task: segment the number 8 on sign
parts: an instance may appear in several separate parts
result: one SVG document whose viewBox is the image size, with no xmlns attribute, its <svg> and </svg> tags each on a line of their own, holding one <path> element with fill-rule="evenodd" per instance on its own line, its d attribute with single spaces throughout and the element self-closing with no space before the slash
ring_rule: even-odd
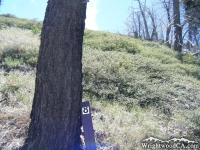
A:
<svg viewBox="0 0 200 150">
<path fill-rule="evenodd" d="M 91 113 L 89 111 L 89 106 L 84 106 L 86 107 L 82 107 L 82 113 L 83 115 Z"/>
</svg>

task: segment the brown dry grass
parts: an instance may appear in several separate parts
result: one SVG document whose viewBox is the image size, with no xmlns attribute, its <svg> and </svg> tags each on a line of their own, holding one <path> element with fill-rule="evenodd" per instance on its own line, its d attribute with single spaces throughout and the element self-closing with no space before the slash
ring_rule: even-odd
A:
<svg viewBox="0 0 200 150">
<path fill-rule="evenodd" d="M 16 70 L 8 73 L 3 70 L 0 70 L 0 125 L 0 149 L 7 150 L 18 149 L 23 143 L 27 135 L 27 132 L 30 120 L 29 116 L 31 108 L 32 98 L 33 98 L 34 80 L 35 76 L 33 71 L 27 72 L 21 72 Z"/>
<path fill-rule="evenodd" d="M 29 117 L 29 110 L 26 105 L 22 104 L 20 105 L 19 103 L 19 108 L 14 107 L 12 108 L 8 106 L 7 107 L 3 107 L 0 111 L 0 136 L 0 149 L 8 150 L 17 149 L 24 143 L 24 140 L 27 135 L 27 132 L 30 120 Z"/>
<path fill-rule="evenodd" d="M 0 49 L 2 49 L 9 46 L 14 45 L 19 45 L 23 50 L 24 46 L 26 49 L 37 49 L 39 47 L 40 39 L 38 35 L 35 35 L 31 32 L 33 31 L 17 28 L 13 28 L 13 27 L 11 28 L 6 28 L 2 30 L 0 30 Z"/>
</svg>

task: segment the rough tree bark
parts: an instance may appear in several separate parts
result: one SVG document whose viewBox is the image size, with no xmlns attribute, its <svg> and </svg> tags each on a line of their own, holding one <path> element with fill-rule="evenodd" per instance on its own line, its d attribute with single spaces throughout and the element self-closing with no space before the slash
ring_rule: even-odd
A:
<svg viewBox="0 0 200 150">
<path fill-rule="evenodd" d="M 80 104 L 82 100 L 82 46 L 86 14 L 86 4 L 82 4 L 80 0 L 49 0 L 46 11 L 41 36 L 41 42 L 38 60 L 36 79 L 35 91 L 31 114 L 31 122 L 29 126 L 28 136 L 25 141 L 24 146 L 20 149 L 27 150 L 76 150 L 80 148 L 80 135 L 81 119 Z"/>
<path fill-rule="evenodd" d="M 173 0 L 173 4 L 174 20 L 174 29 L 175 27 L 174 32 L 175 39 L 174 42 L 174 50 L 180 52 L 182 51 L 182 42 L 183 44 L 182 39 L 182 28 L 180 22 L 180 11 L 179 0 Z"/>
</svg>

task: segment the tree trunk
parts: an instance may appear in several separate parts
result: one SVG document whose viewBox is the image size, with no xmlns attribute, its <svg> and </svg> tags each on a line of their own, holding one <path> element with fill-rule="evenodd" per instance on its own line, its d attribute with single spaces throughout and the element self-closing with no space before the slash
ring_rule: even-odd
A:
<svg viewBox="0 0 200 150">
<path fill-rule="evenodd" d="M 171 28 L 172 32 L 171 30 L 171 41 L 170 44 L 171 42 L 171 47 L 169 48 L 174 49 L 174 28 Z"/>
<path fill-rule="evenodd" d="M 146 38 L 148 40 L 150 40 L 150 35 L 149 34 L 148 27 L 145 14 L 144 12 L 144 8 L 143 10 L 142 8 L 140 0 L 138 0 L 139 5 L 140 9 L 143 19 L 145 28 Z"/>
<path fill-rule="evenodd" d="M 180 23 L 180 11 L 179 0 L 173 0 L 173 4 L 174 16 L 174 29 L 175 27 L 174 32 L 175 37 L 174 44 L 174 50 L 180 52 L 182 51 L 182 29 Z"/>
<path fill-rule="evenodd" d="M 188 43 L 188 48 L 191 52 L 192 48 L 192 34 L 191 27 L 191 23 L 189 21 L 188 26 L 188 40 L 187 45 Z"/>
<path fill-rule="evenodd" d="M 164 0 L 163 3 L 166 10 L 168 22 L 166 33 L 166 43 L 169 48 L 171 47 L 169 40 L 169 38 L 171 30 L 171 24 L 172 20 L 171 22 L 170 9 L 170 0 L 167 1 L 167 2 Z"/>
<path fill-rule="evenodd" d="M 138 31 L 139 35 L 138 35 L 141 40 L 141 24 L 140 15 L 141 14 L 137 13 L 138 26 Z"/>
<path fill-rule="evenodd" d="M 166 33 L 166 43 L 169 48 L 171 47 L 169 40 L 169 36 L 171 31 L 171 26 L 169 27 L 168 25 Z"/>
<path fill-rule="evenodd" d="M 31 122 L 29 127 L 28 136 L 22 149 L 27 150 L 76 150 L 80 148 L 80 142 L 81 112 L 80 106 L 82 99 L 82 46 L 86 14 L 86 4 L 82 4 L 80 0 L 49 0 L 46 11 L 41 36 L 41 42 L 38 60 L 36 79 L 35 91 L 31 115 Z"/>
<path fill-rule="evenodd" d="M 151 19 L 152 23 L 153 29 L 150 40 L 154 41 L 152 40 L 155 40 L 153 39 L 158 40 L 157 26 L 155 22 L 156 22 L 155 19 L 154 11 L 153 8 L 151 12 L 149 8 L 148 10 L 148 13 Z"/>
<path fill-rule="evenodd" d="M 197 29 L 193 31 L 194 33 L 194 41 L 196 42 L 196 46 L 199 46 L 199 39 L 198 41 L 197 36 L 198 32 L 197 34 Z"/>
<path fill-rule="evenodd" d="M 134 25 L 134 29 L 133 34 L 135 38 L 138 38 L 138 29 L 135 18 L 135 13 L 133 11 L 133 15 L 132 13 L 133 17 L 133 19 L 132 20 Z"/>
</svg>

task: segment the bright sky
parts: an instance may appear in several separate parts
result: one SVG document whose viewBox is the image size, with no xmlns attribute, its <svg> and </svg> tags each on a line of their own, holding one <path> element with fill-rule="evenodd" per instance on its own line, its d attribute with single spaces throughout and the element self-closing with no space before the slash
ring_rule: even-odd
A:
<svg viewBox="0 0 200 150">
<path fill-rule="evenodd" d="M 121 33 L 125 31 L 125 25 L 124 23 L 130 12 L 128 7 L 132 6 L 132 0 L 90 0 L 90 1 L 87 5 L 87 11 L 86 28 L 94 30 L 108 31 L 111 32 L 119 32 Z M 0 8 L 0 14 L 13 14 L 18 17 L 23 18 L 33 19 L 36 18 L 39 20 L 43 20 L 47 4 L 47 0 L 4 0 L 2 1 L 2 5 Z"/>
</svg>

